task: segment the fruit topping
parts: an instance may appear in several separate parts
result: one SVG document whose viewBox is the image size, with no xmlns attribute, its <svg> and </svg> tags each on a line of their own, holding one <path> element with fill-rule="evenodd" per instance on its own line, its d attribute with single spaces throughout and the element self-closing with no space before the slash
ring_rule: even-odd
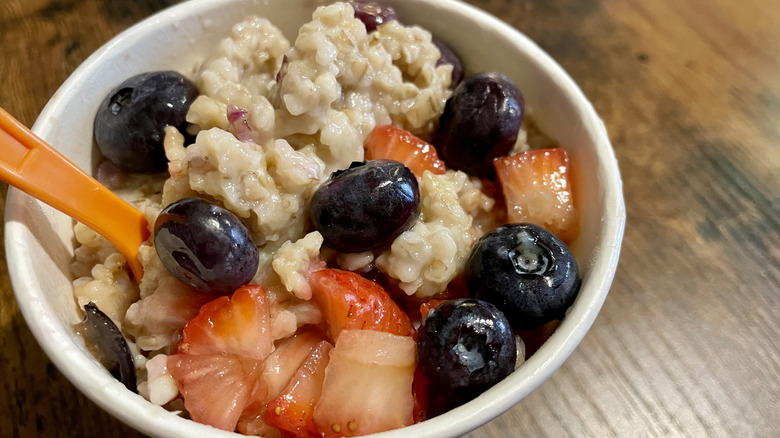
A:
<svg viewBox="0 0 780 438">
<path fill-rule="evenodd" d="M 439 60 L 437 61 L 437 65 L 450 64 L 453 68 L 451 75 L 452 78 L 450 88 L 453 89 L 463 80 L 464 74 L 462 63 L 459 56 L 444 42 L 435 38 L 431 41 L 437 46 L 441 53 Z"/>
<path fill-rule="evenodd" d="M 526 151 L 512 156 L 500 158 L 493 162 L 506 202 L 508 223 L 527 222 L 536 224 L 550 231 L 565 242 L 570 243 L 578 232 L 577 212 L 573 200 L 571 178 L 567 153 L 563 148 L 551 148 Z"/>
<path fill-rule="evenodd" d="M 169 205 L 162 210 L 154 225 L 154 237 L 155 247 L 164 267 L 175 277 L 181 281 L 198 289 L 215 294 L 227 294 L 252 280 L 258 268 L 259 254 L 248 229 L 233 213 L 215 204 L 199 198 L 184 198 Z"/>
<path fill-rule="evenodd" d="M 135 370 L 131 354 L 126 340 L 117 326 L 107 315 L 100 310 L 93 301 L 84 306 L 85 317 L 76 329 L 85 337 L 89 345 L 95 346 L 90 350 L 97 360 L 117 379 L 133 392 L 137 392 Z"/>
<path fill-rule="evenodd" d="M 252 285 L 238 288 L 231 297 L 223 296 L 203 305 L 197 315 L 187 323 L 182 333 L 182 339 L 177 352 L 191 354 L 234 355 L 259 360 L 265 359 L 273 349 L 273 341 L 270 331 L 270 314 L 269 305 L 264 292 L 260 286 Z"/>
<path fill-rule="evenodd" d="M 326 368 L 321 396 L 314 410 L 313 418 L 321 437 L 325 438 L 358 436 L 402 427 L 412 424 L 414 404 L 412 386 L 415 369 L 415 341 L 410 337 L 369 330 L 344 330 L 330 353 L 330 360 Z"/>
<path fill-rule="evenodd" d="M 381 25 L 389 21 L 398 19 L 395 9 L 390 6 L 378 2 L 364 1 L 350 1 L 349 4 L 355 9 L 355 17 L 364 23 L 367 32 L 372 32 L 378 28 Z"/>
<path fill-rule="evenodd" d="M 478 74 L 468 77 L 455 88 L 452 95 L 447 101 L 434 142 L 440 156 L 448 167 L 464 171 L 475 176 L 491 177 L 496 173 L 491 161 L 508 153 L 516 143 L 524 113 L 524 100 L 520 91 L 506 75 L 491 72 Z"/>
<path fill-rule="evenodd" d="M 367 329 L 385 332 L 407 337 L 412 333 L 413 327 L 409 317 L 392 299 L 382 286 L 353 272 L 334 269 L 325 269 L 311 273 L 310 280 L 313 291 L 313 298 L 321 309 L 327 326 L 329 337 L 335 341 L 343 330 L 358 329 Z"/>
<path fill-rule="evenodd" d="M 483 236 L 474 246 L 466 265 L 466 280 L 470 293 L 476 298 L 492 303 L 504 313 L 514 329 L 521 330 L 530 329 L 563 317 L 567 308 L 571 305 L 579 289 L 580 281 L 577 263 L 569 248 L 554 234 L 536 225 L 524 223 L 501 226 Z"/>
<path fill-rule="evenodd" d="M 167 362 L 168 370 L 179 385 L 179 390 L 184 399 L 184 404 L 192 420 L 220 429 L 231 431 L 235 429 L 244 408 L 250 400 L 256 385 L 259 362 L 232 355 L 209 355 L 175 354 L 168 357 Z"/>
<path fill-rule="evenodd" d="M 417 179 L 410 169 L 398 162 L 390 160 L 370 160 L 365 162 L 355 162 L 347 169 L 334 172 L 327 181 L 320 186 L 311 197 L 309 212 L 314 228 L 321 233 L 327 246 L 346 252 L 360 252 L 387 246 L 399 235 L 411 227 L 418 218 L 420 210 L 420 193 Z"/>
<path fill-rule="evenodd" d="M 501 311 L 490 303 L 470 298 L 445 301 L 429 311 L 423 319 L 417 338 L 417 349 L 420 368 L 431 385 L 431 391 L 436 391 L 449 397 L 451 405 L 459 405 L 474 398 L 509 375 L 514 369 L 517 354 L 514 335 L 509 323 Z"/>
<path fill-rule="evenodd" d="M 117 167 L 131 172 L 148 173 L 163 171 L 167 164 L 163 143 L 166 126 L 172 126 L 184 134 L 187 128 L 186 115 L 191 104 L 199 94 L 195 85 L 176 71 L 157 71 L 140 74 L 129 78 L 108 94 L 98 109 L 94 124 L 94 136 L 101 153 Z"/>
<path fill-rule="evenodd" d="M 306 360 L 297 371 L 285 389 L 275 398 L 268 403 L 265 418 L 269 424 L 281 430 L 284 435 L 299 438 L 320 438 L 313 418 L 314 408 L 320 397 L 325 374 L 325 370 L 329 360 L 329 354 L 334 346 L 326 341 L 320 341 Z"/>
<path fill-rule="evenodd" d="M 446 172 L 444 162 L 440 160 L 434 147 L 405 130 L 391 125 L 382 125 L 374 128 L 366 141 L 365 148 L 365 160 L 385 159 L 397 161 L 408 167 L 417 178 L 422 178 L 424 171 L 429 170 L 436 174 L 442 174 Z"/>
</svg>

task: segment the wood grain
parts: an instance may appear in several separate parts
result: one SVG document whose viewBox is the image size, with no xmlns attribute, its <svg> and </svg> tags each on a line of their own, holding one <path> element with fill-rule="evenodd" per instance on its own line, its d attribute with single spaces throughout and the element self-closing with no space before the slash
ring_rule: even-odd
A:
<svg viewBox="0 0 780 438">
<path fill-rule="evenodd" d="M 578 349 L 552 378 L 510 411 L 467 437 L 758 437 L 780 436 L 780 211 L 780 17 L 780 3 L 774 0 L 653 0 L 469 0 L 472 4 L 495 14 L 530 36 L 566 69 L 592 101 L 608 127 L 624 180 L 628 219 L 620 265 L 612 290 L 595 324 Z M 29 126 L 64 79 L 95 49 L 126 27 L 174 2 L 163 0 L 1 0 L 0 13 L 0 105 Z M 0 437 L 53 437 L 141 436 L 100 410 L 70 385 L 41 352 L 17 308 L 3 261 L 0 274 Z"/>
</svg>

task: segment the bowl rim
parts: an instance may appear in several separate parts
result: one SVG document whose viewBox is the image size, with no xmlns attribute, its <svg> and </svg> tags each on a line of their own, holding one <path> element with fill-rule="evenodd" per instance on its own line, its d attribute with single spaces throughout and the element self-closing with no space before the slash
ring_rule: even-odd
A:
<svg viewBox="0 0 780 438">
<path fill-rule="evenodd" d="M 569 313 L 549 340 L 519 369 L 498 386 L 492 388 L 478 397 L 482 402 L 470 402 L 447 413 L 401 429 L 370 435 L 375 437 L 428 436 L 459 436 L 487 423 L 519 402 L 551 376 L 575 350 L 593 323 L 605 300 L 616 270 L 625 226 L 625 208 L 619 169 L 605 126 L 590 102 L 568 74 L 543 50 L 520 31 L 483 10 L 457 0 L 416 0 L 421 3 L 435 3 L 440 8 L 449 8 L 487 24 L 523 50 L 548 73 L 553 74 L 558 84 L 577 100 L 586 118 L 586 129 L 595 140 L 599 171 L 605 181 L 602 197 L 608 218 L 601 223 L 601 254 L 597 254 L 591 267 L 592 277 L 595 282 L 588 287 L 593 296 L 588 297 L 587 305 L 572 306 Z M 39 344 L 59 370 L 84 394 L 99 406 L 133 428 L 153 436 L 177 436 L 188 433 L 209 433 L 213 436 L 236 437 L 234 433 L 222 431 L 184 419 L 126 390 L 123 385 L 104 373 L 85 376 L 83 371 L 98 366 L 83 355 L 45 300 L 34 292 L 38 283 L 24 275 L 24 267 L 35 263 L 26 254 L 16 237 L 24 227 L 20 220 L 20 212 L 31 199 L 27 194 L 9 187 L 5 215 L 5 241 L 9 274 L 20 310 Z M 61 111 L 69 87 L 98 65 L 106 54 L 125 47 L 140 36 L 154 31 L 157 27 L 170 25 L 183 16 L 193 16 L 221 5 L 234 4 L 236 0 L 189 0 L 162 10 L 131 26 L 111 39 L 86 59 L 61 85 L 41 112 L 32 129 L 44 138 L 47 131 L 46 120 Z M 502 389 L 509 385 L 523 386 L 523 391 L 506 391 Z M 145 416 L 145 422 L 138 422 L 139 415 Z M 121 397 L 122 392 L 133 396 Z"/>
</svg>

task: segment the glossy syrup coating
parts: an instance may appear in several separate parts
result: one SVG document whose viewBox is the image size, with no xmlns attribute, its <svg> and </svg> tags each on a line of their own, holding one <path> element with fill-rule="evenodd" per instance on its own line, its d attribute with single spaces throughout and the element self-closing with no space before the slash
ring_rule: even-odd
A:
<svg viewBox="0 0 780 438">
<path fill-rule="evenodd" d="M 345 252 L 360 252 L 383 247 L 390 244 L 397 236 L 412 226 L 419 216 L 420 210 L 420 194 L 417 179 L 407 167 L 397 161 L 389 160 L 369 160 L 364 162 L 355 162 L 347 169 L 334 172 L 329 179 L 318 188 L 312 196 L 309 209 L 311 219 L 314 226 L 322 235 L 327 245 Z"/>
<path fill-rule="evenodd" d="M 443 302 L 428 312 L 419 329 L 417 342 L 419 363 L 422 372 L 432 385 L 432 389 L 452 398 L 451 404 L 461 404 L 477 396 L 503 379 L 513 371 L 517 357 L 517 351 L 513 331 L 508 321 L 500 310 L 490 303 L 472 298 L 462 298 Z"/>
<path fill-rule="evenodd" d="M 97 111 L 94 124 L 94 138 L 102 154 L 117 167 L 131 172 L 142 173 L 152 173 L 166 170 L 167 160 L 163 147 L 164 131 L 167 126 L 172 126 L 185 133 L 187 125 L 185 118 L 191 104 L 199 94 L 195 85 L 179 73 L 174 71 L 157 71 L 136 75 L 126 80 L 106 96 Z"/>
<path fill-rule="evenodd" d="M 255 276 L 259 262 L 259 253 L 246 226 L 231 212 L 215 204 L 199 198 L 185 198 L 171 204 L 163 209 L 155 222 L 154 229 L 154 241 L 156 250 L 165 268 L 177 279 L 198 289 L 211 293 L 222 295 L 232 293 L 239 287 L 248 283 Z"/>
<path fill-rule="evenodd" d="M 476 176 L 491 178 L 495 175 L 493 160 L 509 153 L 517 140 L 524 113 L 524 99 L 521 92 L 508 77 L 500 73 L 488 72 L 469 76 L 454 89 L 452 95 L 448 100 L 440 120 L 439 128 L 434 137 L 434 143 L 440 156 L 449 168 L 461 170 Z"/>
<path fill-rule="evenodd" d="M 537 225 L 520 223 L 500 227 L 483 236 L 474 246 L 467 262 L 465 274 L 469 292 L 473 297 L 493 303 L 505 314 L 515 330 L 531 329 L 556 319 L 561 319 L 577 295 L 580 284 L 578 265 L 569 248 L 553 234 Z"/>
</svg>

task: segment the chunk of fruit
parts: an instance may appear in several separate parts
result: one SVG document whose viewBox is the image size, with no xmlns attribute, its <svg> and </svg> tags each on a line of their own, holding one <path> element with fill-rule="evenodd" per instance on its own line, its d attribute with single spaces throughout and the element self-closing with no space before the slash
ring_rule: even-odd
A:
<svg viewBox="0 0 780 438">
<path fill-rule="evenodd" d="M 184 133 L 187 126 L 186 115 L 192 102 L 199 95 L 195 85 L 176 71 L 159 71 L 145 73 L 127 79 L 107 95 L 99 107 L 94 122 L 94 136 L 97 144 L 103 155 L 117 167 L 133 172 L 149 173 L 165 170 L 167 163 L 163 144 L 165 126 L 172 126 Z"/>
<path fill-rule="evenodd" d="M 259 260 L 259 253 L 246 226 L 231 212 L 215 204 L 199 198 L 192 197 L 179 200 L 165 207 L 159 215 L 154 224 L 154 238 L 155 248 L 165 268 L 177 279 L 200 290 L 216 294 L 228 294 L 252 280 L 258 268 Z"/>
<path fill-rule="evenodd" d="M 209 355 L 175 354 L 168 357 L 167 366 L 169 371 L 178 384 L 187 410 L 194 421 L 232 432 L 236 427 L 239 418 L 253 392 L 257 379 L 259 361 L 245 359 L 232 355 Z"/>
<path fill-rule="evenodd" d="M 437 66 L 445 64 L 451 64 L 452 68 L 450 89 L 454 89 L 463 80 L 464 74 L 463 66 L 460 58 L 447 44 L 440 40 L 434 38 L 432 42 L 435 44 L 440 51 L 441 55 L 437 62 Z"/>
<path fill-rule="evenodd" d="M 394 8 L 388 5 L 382 3 L 362 0 L 348 2 L 355 9 L 355 18 L 359 19 L 365 26 L 368 33 L 372 32 L 381 25 L 389 21 L 398 19 L 397 14 Z"/>
<path fill-rule="evenodd" d="M 314 421 L 321 436 L 326 437 L 358 436 L 403 427 L 413 423 L 414 398 L 412 392 L 412 384 L 416 366 L 415 355 L 415 342 L 411 337 L 401 336 L 370 330 L 344 330 L 333 348 L 325 374 L 321 396 L 314 410 Z"/>
<path fill-rule="evenodd" d="M 345 252 L 360 252 L 387 246 L 400 234 L 411 227 L 417 219 L 421 208 L 418 182 L 413 173 L 401 163 L 389 160 L 371 160 L 364 162 L 353 162 L 350 168 L 334 172 L 327 181 L 320 186 L 311 197 L 309 211 L 314 228 L 321 233 L 327 245 Z"/>
<path fill-rule="evenodd" d="M 320 397 L 325 374 L 325 370 L 329 360 L 329 353 L 333 347 L 328 341 L 320 341 L 310 355 L 298 370 L 285 389 L 275 398 L 268 403 L 265 418 L 269 424 L 280 429 L 284 434 L 298 438 L 320 438 L 313 420 L 314 407 Z"/>
<path fill-rule="evenodd" d="M 507 154 L 515 144 L 520 128 L 524 112 L 524 99 L 516 85 L 505 75 L 491 72 L 478 74 L 468 77 L 455 88 L 452 95 L 446 103 L 434 141 L 439 154 L 449 168 L 459 169 L 476 176 L 491 178 L 496 173 L 491 161 Z"/>
<path fill-rule="evenodd" d="M 492 303 L 504 313 L 514 329 L 521 330 L 531 329 L 556 319 L 561 319 L 575 298 L 580 286 L 580 281 L 577 262 L 568 247 L 552 233 L 534 224 L 520 223 L 500 227 L 483 236 L 474 246 L 468 258 L 465 271 L 468 288 L 473 297 Z"/>
<path fill-rule="evenodd" d="M 572 188 L 568 156 L 563 148 L 552 148 L 526 151 L 516 155 L 497 159 L 494 164 L 506 201 L 508 223 L 529 222 L 545 228 L 553 233 L 565 242 L 570 243 L 576 237 L 578 230 L 578 218 L 572 195 Z"/>
<path fill-rule="evenodd" d="M 269 437 L 279 436 L 279 431 L 266 420 L 266 409 L 269 402 L 276 397 L 290 384 L 291 380 L 319 344 L 324 338 L 324 334 L 316 328 L 312 327 L 301 328 L 298 333 L 281 341 L 274 350 L 262 363 L 259 378 L 258 386 L 266 390 L 262 393 L 252 397 L 240 417 L 237 428 L 242 434 Z"/>
<path fill-rule="evenodd" d="M 85 315 L 83 320 L 77 327 L 82 334 L 94 347 L 90 349 L 94 356 L 108 369 L 111 374 L 125 385 L 130 391 L 137 392 L 135 371 L 131 353 L 127 342 L 121 331 L 111 319 L 103 312 L 97 306 L 93 301 L 84 306 Z"/>
<path fill-rule="evenodd" d="M 366 160 L 385 159 L 397 161 L 408 167 L 417 178 L 422 178 L 424 171 L 428 170 L 436 174 L 442 174 L 446 172 L 444 162 L 440 160 L 435 148 L 430 144 L 408 132 L 400 128 L 390 125 L 381 125 L 374 128 L 365 143 L 365 156 Z"/>
<path fill-rule="evenodd" d="M 422 322 L 417 342 L 417 350 L 421 370 L 432 386 L 432 391 L 440 392 L 452 398 L 451 402 L 455 405 L 471 400 L 503 379 L 513 371 L 516 359 L 516 345 L 511 326 L 501 311 L 490 303 L 470 298 L 447 301 L 430 310 Z"/>
<path fill-rule="evenodd" d="M 264 292 L 260 286 L 253 285 L 239 288 L 230 298 L 226 296 L 220 297 L 204 305 L 195 317 L 187 323 L 182 333 L 182 340 L 178 348 L 179 353 L 205 355 L 232 355 L 259 360 L 265 359 L 274 347 L 269 325 L 270 315 L 269 306 Z"/>
<path fill-rule="evenodd" d="M 392 299 L 382 286 L 353 272 L 334 269 L 326 269 L 311 273 L 310 280 L 313 291 L 313 298 L 322 310 L 324 319 L 327 324 L 329 337 L 334 341 L 338 339 L 343 330 L 356 329 L 367 329 L 390 333 L 402 336 L 408 336 L 413 332 L 413 327 L 408 316 Z"/>
<path fill-rule="evenodd" d="M 268 388 L 268 398 L 265 402 L 279 395 L 282 390 L 287 386 L 299 368 L 311 354 L 320 342 L 325 339 L 324 334 L 316 328 L 302 330 L 298 333 L 280 342 L 274 351 L 264 360 L 261 378 Z"/>
</svg>

